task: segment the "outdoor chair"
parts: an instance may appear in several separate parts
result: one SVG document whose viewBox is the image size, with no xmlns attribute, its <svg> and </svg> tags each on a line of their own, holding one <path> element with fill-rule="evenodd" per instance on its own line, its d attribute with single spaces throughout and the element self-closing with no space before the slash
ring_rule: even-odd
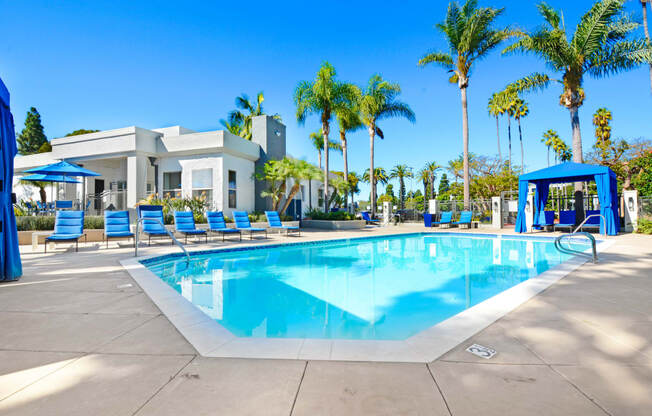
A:
<svg viewBox="0 0 652 416">
<path fill-rule="evenodd" d="M 196 228 L 193 212 L 189 211 L 174 211 L 175 231 L 184 234 L 185 238 L 184 243 L 187 243 L 188 235 L 200 236 L 204 235 L 206 239 L 206 244 L 208 241 L 208 236 L 206 230 Z"/>
<path fill-rule="evenodd" d="M 83 236 L 87 242 L 87 235 L 83 232 L 84 224 L 84 211 L 57 211 L 55 219 L 54 233 L 45 239 L 45 252 L 47 252 L 47 242 L 75 242 L 75 251 L 78 252 L 78 247 L 79 239 Z"/>
<path fill-rule="evenodd" d="M 128 211 L 105 211 L 104 220 L 104 238 L 106 242 L 106 247 L 108 248 L 110 238 L 111 239 L 127 239 L 131 238 L 135 241 L 134 235 L 130 229 L 130 219 Z"/>
<path fill-rule="evenodd" d="M 559 223 L 554 226 L 554 230 L 563 229 L 569 229 L 571 232 L 575 226 L 576 214 L 575 210 L 568 210 L 566 211 L 560 211 L 559 218 Z"/>
<path fill-rule="evenodd" d="M 601 210 L 587 210 L 585 213 L 586 217 L 584 218 L 588 218 L 584 224 L 580 229 L 593 232 L 599 232 L 600 228 L 601 217 L 599 215 Z M 590 218 L 588 217 L 592 215 L 596 215 Z"/>
<path fill-rule="evenodd" d="M 443 228 L 444 224 L 445 225 L 449 227 L 451 225 L 452 219 L 452 212 L 450 211 L 446 211 L 442 213 L 439 221 L 436 221 L 432 222 L 432 225 L 438 225 Z"/>
<path fill-rule="evenodd" d="M 376 220 L 371 218 L 369 212 L 363 212 L 365 211 L 361 212 L 361 215 L 363 219 L 367 223 L 365 224 L 378 225 L 380 224 L 380 220 Z"/>
<path fill-rule="evenodd" d="M 259 233 L 264 232 L 265 234 L 265 238 L 267 238 L 267 228 L 257 228 L 251 226 L 247 212 L 243 211 L 233 211 L 234 218 L 237 230 L 249 232 L 250 239 L 253 239 L 253 234 L 257 232 Z"/>
<path fill-rule="evenodd" d="M 532 225 L 534 229 L 541 230 L 550 228 L 554 227 L 555 213 L 554 211 L 544 211 L 540 213 L 539 220 L 539 224 Z"/>
<path fill-rule="evenodd" d="M 460 219 L 456 222 L 450 223 L 453 225 L 457 225 L 458 227 L 462 227 L 461 226 L 466 224 L 467 228 L 471 228 L 472 212 L 470 211 L 462 211 L 460 217 Z"/>
<path fill-rule="evenodd" d="M 300 235 L 300 228 L 297 226 L 291 226 L 283 225 L 280 218 L 278 212 L 274 211 L 264 211 L 267 218 L 268 224 L 270 229 L 275 229 L 281 231 L 286 230 L 286 236 L 289 236 L 290 232 L 296 233 Z"/>
<path fill-rule="evenodd" d="M 142 224 L 142 232 L 148 236 L 148 245 L 151 245 L 151 237 L 169 237 L 169 234 L 164 225 L 164 218 L 162 208 L 164 207 L 157 205 L 138 205 L 138 213 L 139 219 L 143 219 Z M 175 244 L 174 243 L 171 238 L 171 244 Z"/>
<path fill-rule="evenodd" d="M 55 209 L 57 210 L 66 209 L 70 209 L 70 211 L 73 207 L 73 201 L 71 200 L 58 200 L 60 201 L 55 201 Z"/>
<path fill-rule="evenodd" d="M 208 211 L 206 214 L 208 225 L 208 231 L 214 233 L 221 233 L 224 241 L 227 234 L 237 234 L 240 238 L 240 242 L 242 239 L 241 231 L 233 228 L 227 228 L 223 212 Z"/>
</svg>

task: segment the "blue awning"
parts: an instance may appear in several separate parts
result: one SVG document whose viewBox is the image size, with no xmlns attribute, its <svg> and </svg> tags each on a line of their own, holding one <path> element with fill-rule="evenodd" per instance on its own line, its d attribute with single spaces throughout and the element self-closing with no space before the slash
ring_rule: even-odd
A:
<svg viewBox="0 0 652 416">
<path fill-rule="evenodd" d="M 596 182 L 601 215 L 600 224 L 600 232 L 616 236 L 620 227 L 618 211 L 617 181 L 615 173 L 609 168 L 605 166 L 567 162 L 519 176 L 519 194 L 518 215 L 514 231 L 521 233 L 527 231 L 525 216 L 528 188 L 530 184 L 536 185 L 535 204 L 534 208 L 535 218 L 539 217 L 539 213 L 545 205 L 548 197 L 548 188 L 551 183 L 564 183 L 592 181 Z"/>
<path fill-rule="evenodd" d="M 7 281 L 18 280 L 22 273 L 22 266 L 19 251 L 17 230 L 12 201 L 12 194 L 14 159 L 17 153 L 13 118 L 10 109 L 10 93 L 0 78 L 0 206 L 0 281 Z"/>
</svg>

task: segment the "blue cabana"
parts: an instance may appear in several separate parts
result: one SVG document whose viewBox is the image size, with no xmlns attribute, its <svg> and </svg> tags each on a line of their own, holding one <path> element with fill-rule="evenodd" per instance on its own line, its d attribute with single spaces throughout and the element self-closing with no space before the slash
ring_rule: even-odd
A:
<svg viewBox="0 0 652 416">
<path fill-rule="evenodd" d="M 562 183 L 595 181 L 600 205 L 600 213 L 604 218 L 600 218 L 600 232 L 610 235 L 616 235 L 620 227 L 618 211 L 617 181 L 615 173 L 606 166 L 594 165 L 568 162 L 525 174 L 519 176 L 519 191 L 518 214 L 514 231 L 521 233 L 526 232 L 525 210 L 527 199 L 529 184 L 533 184 L 536 186 L 534 202 L 534 224 L 539 224 L 539 215 L 545 208 L 549 192 L 549 185 L 553 183 Z"/>
<path fill-rule="evenodd" d="M 22 266 L 19 251 L 17 230 L 13 207 L 12 195 L 14 158 L 17 152 L 13 119 L 9 106 L 10 100 L 9 92 L 0 78 L 0 281 L 9 281 L 18 280 L 22 273 Z"/>
</svg>

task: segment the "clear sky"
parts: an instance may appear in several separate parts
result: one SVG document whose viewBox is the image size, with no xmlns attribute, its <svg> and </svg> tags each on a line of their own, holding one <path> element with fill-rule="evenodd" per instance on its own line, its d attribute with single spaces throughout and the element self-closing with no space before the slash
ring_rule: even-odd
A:
<svg viewBox="0 0 652 416">
<path fill-rule="evenodd" d="M 288 151 L 294 156 L 316 162 L 318 158 L 307 137 L 320 126 L 317 117 L 310 117 L 303 128 L 296 123 L 293 90 L 299 81 L 313 78 L 322 61 L 327 60 L 336 67 L 340 79 L 364 84 L 374 72 L 403 86 L 402 99 L 414 109 L 416 124 L 401 119 L 381 122 L 386 138 L 376 143 L 376 165 L 388 169 L 400 162 L 419 169 L 429 160 L 443 164 L 462 153 L 460 90 L 447 82 L 448 75 L 440 67 L 418 68 L 416 62 L 426 51 L 447 47 L 441 35 L 432 27 L 444 17 L 448 1 L 334 1 L 325 6 L 316 2 L 124 1 L 20 1 L 0 0 L 0 75 L 12 93 L 12 108 L 18 132 L 22 129 L 26 111 L 33 105 L 40 111 L 48 139 L 60 137 L 76 129 L 109 129 L 135 125 L 146 128 L 180 125 L 199 131 L 220 128 L 219 122 L 234 106 L 234 98 L 241 93 L 255 94 L 264 91 L 266 112 L 280 114 L 288 128 Z M 585 80 L 586 101 L 580 112 L 585 151 L 595 142 L 590 117 L 597 108 L 605 106 L 613 112 L 613 133 L 616 138 L 651 138 L 650 124 L 651 98 L 647 66 L 603 80 Z M 527 73 L 546 70 L 538 59 L 527 56 L 502 56 L 498 50 L 475 67 L 469 86 L 470 148 L 473 153 L 497 155 L 495 121 L 486 112 L 489 95 Z M 526 96 L 531 113 L 523 122 L 526 171 L 546 166 L 546 149 L 540 142 L 544 130 L 555 129 L 570 145 L 570 124 L 568 111 L 558 105 L 559 88 L 555 85 L 545 92 Z M 531 30 L 541 23 L 533 1 L 480 0 L 482 6 L 506 7 L 500 22 Z M 369 140 L 365 130 L 349 135 L 350 167 L 361 174 L 369 163 Z M 574 27 L 580 15 L 594 3 L 590 0 L 548 0 L 549 5 L 562 10 L 567 27 Z M 639 1 L 628 1 L 627 10 L 641 19 Z M 520 150 L 513 130 L 513 161 L 520 164 Z M 506 125 L 501 126 L 503 156 L 507 153 Z M 331 158 L 334 169 L 343 169 L 340 155 Z M 366 197 L 369 187 L 363 187 L 361 197 Z"/>
</svg>

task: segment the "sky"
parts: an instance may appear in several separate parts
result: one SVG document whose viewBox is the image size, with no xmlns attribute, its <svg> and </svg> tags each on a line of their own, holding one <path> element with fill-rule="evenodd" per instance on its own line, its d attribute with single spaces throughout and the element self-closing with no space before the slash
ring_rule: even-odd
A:
<svg viewBox="0 0 652 416">
<path fill-rule="evenodd" d="M 416 124 L 400 118 L 380 122 L 386 138 L 375 142 L 375 163 L 388 171 L 397 164 L 406 164 L 416 171 L 432 160 L 442 165 L 462 154 L 461 106 L 459 88 L 447 82 L 448 74 L 438 67 L 419 68 L 416 64 L 420 57 L 431 50 L 448 50 L 444 38 L 433 26 L 445 17 L 448 1 L 331 1 L 328 8 L 317 2 L 293 1 L 274 2 L 164 1 L 63 1 L 0 0 L 0 76 L 9 89 L 17 133 L 23 128 L 26 112 L 33 105 L 40 112 L 48 139 L 60 137 L 76 129 L 111 129 L 135 125 L 146 129 L 177 125 L 200 131 L 215 130 L 234 106 L 234 98 L 244 92 L 253 98 L 258 91 L 264 91 L 266 113 L 279 113 L 287 127 L 287 148 L 290 155 L 317 163 L 317 153 L 310 144 L 309 134 L 320 128 L 318 116 L 310 116 L 303 127 L 297 124 L 293 93 L 299 81 L 313 79 L 322 61 L 333 63 L 339 79 L 364 85 L 375 72 L 403 87 L 400 99 L 410 105 L 416 116 Z M 586 101 L 579 111 L 585 152 L 594 142 L 592 114 L 602 106 L 613 112 L 613 137 L 626 139 L 651 138 L 650 115 L 652 100 L 647 66 L 605 79 L 585 79 Z M 485 155 L 497 155 L 496 120 L 487 114 L 487 102 L 492 93 L 526 74 L 548 70 L 535 56 L 501 55 L 500 48 L 476 65 L 469 84 L 470 151 Z M 569 112 L 558 104 L 559 86 L 553 86 L 544 92 L 526 95 L 531 114 L 522 121 L 526 171 L 547 167 L 546 147 L 540 142 L 544 131 L 554 128 L 569 145 L 571 132 Z M 497 24 L 532 30 L 542 23 L 533 1 L 480 0 L 480 5 L 506 8 Z M 349 169 L 361 174 L 369 165 L 369 139 L 365 129 L 349 135 Z M 548 0 L 549 5 L 562 10 L 566 26 L 572 29 L 593 0 Z M 512 128 L 512 163 L 521 165 L 517 132 Z M 641 20 L 639 1 L 630 0 L 625 8 Z M 500 138 L 504 157 L 507 153 L 507 128 L 503 121 Z M 342 170 L 342 156 L 331 156 L 331 169 Z M 408 188 L 421 189 L 417 180 L 408 182 Z M 368 195 L 368 186 L 362 185 L 361 197 Z"/>
</svg>

